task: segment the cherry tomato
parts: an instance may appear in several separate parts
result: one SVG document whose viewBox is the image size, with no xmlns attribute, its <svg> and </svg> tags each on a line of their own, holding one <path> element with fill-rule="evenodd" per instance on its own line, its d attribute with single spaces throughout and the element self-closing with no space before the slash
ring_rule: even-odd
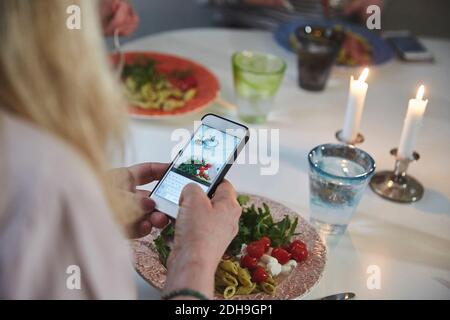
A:
<svg viewBox="0 0 450 320">
<path fill-rule="evenodd" d="M 258 260 L 255 258 L 248 255 L 245 255 L 241 257 L 240 262 L 241 267 L 246 268 L 247 268 L 250 270 L 252 270 L 256 268 L 257 266 Z"/>
<path fill-rule="evenodd" d="M 265 269 L 261 266 L 257 266 L 254 270 L 252 274 L 252 280 L 258 283 L 267 281 L 268 275 Z"/>
<path fill-rule="evenodd" d="M 259 242 L 263 244 L 265 251 L 266 252 L 267 252 L 270 246 L 271 242 L 270 238 L 266 237 L 268 236 L 264 236 L 259 239 Z"/>
<path fill-rule="evenodd" d="M 183 79 L 183 83 L 184 82 L 187 89 L 195 88 L 197 85 L 197 81 L 195 77 L 191 75 Z"/>
<path fill-rule="evenodd" d="M 196 79 L 195 77 L 191 75 L 192 76 L 187 76 L 183 78 L 181 78 L 173 77 L 169 79 L 172 84 L 173 85 L 179 89 L 184 92 L 192 88 L 198 87 L 197 86 L 198 84 Z"/>
<path fill-rule="evenodd" d="M 175 78 L 171 78 L 170 81 L 172 85 L 181 90 L 184 91 L 186 90 L 184 83 L 179 79 Z"/>
<path fill-rule="evenodd" d="M 259 259 L 264 253 L 265 251 L 265 249 L 263 244 L 257 241 L 254 241 L 247 245 L 246 250 L 249 256 Z"/>
<path fill-rule="evenodd" d="M 289 246 L 289 250 L 287 251 L 291 252 L 293 249 L 294 248 L 302 248 L 306 249 L 306 244 L 303 242 L 299 240 L 294 240 Z"/>
<path fill-rule="evenodd" d="M 308 252 L 306 248 L 296 247 L 294 247 L 292 251 L 292 258 L 298 262 L 301 262 L 307 259 L 308 255 Z"/>
<path fill-rule="evenodd" d="M 292 255 L 297 254 L 306 249 L 305 247 L 297 246 L 290 246 L 289 249 L 289 251 Z"/>
<path fill-rule="evenodd" d="M 291 259 L 291 255 L 289 252 L 282 248 L 274 248 L 271 253 L 272 257 L 276 258 L 281 265 L 282 263 L 282 265 L 286 263 Z"/>
</svg>

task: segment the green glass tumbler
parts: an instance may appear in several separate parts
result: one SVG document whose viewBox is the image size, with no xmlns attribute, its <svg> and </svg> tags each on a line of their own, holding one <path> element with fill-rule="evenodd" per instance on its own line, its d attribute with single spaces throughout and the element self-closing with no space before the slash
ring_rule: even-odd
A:
<svg viewBox="0 0 450 320">
<path fill-rule="evenodd" d="M 233 73 L 236 101 L 238 108 L 238 115 L 241 120 L 250 123 L 264 123 L 269 113 L 272 108 L 274 97 L 278 90 L 283 78 L 286 68 L 286 63 L 280 58 L 274 55 L 265 53 L 248 51 L 236 52 L 232 57 Z"/>
</svg>

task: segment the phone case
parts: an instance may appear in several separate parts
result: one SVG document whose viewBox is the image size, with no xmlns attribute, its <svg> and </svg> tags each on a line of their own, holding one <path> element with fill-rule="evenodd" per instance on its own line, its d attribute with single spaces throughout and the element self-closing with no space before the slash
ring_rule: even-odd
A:
<svg viewBox="0 0 450 320">
<path fill-rule="evenodd" d="M 225 120 L 241 126 L 246 129 L 247 134 L 244 139 L 244 143 L 240 147 L 234 151 L 233 159 L 233 163 L 227 163 L 219 175 L 215 182 L 211 185 L 210 189 L 207 194 L 208 198 L 212 198 L 216 190 L 218 185 L 222 182 L 225 176 L 238 156 L 249 140 L 250 136 L 249 135 L 249 128 L 242 124 L 226 118 L 212 113 L 209 113 L 204 115 L 201 119 L 203 121 L 204 118 L 208 116 L 214 116 Z M 163 178 L 167 173 L 181 154 L 184 148 L 179 151 L 177 155 L 172 161 L 165 172 L 164 171 Z M 160 180 L 150 193 L 149 198 L 153 193 L 158 187 L 162 180 Z M 194 131 L 191 140 L 195 133 Z"/>
</svg>

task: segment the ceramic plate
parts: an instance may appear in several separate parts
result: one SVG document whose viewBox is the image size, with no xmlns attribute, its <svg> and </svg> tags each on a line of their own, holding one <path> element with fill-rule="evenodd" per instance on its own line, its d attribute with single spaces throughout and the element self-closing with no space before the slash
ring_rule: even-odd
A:
<svg viewBox="0 0 450 320">
<path fill-rule="evenodd" d="M 175 71 L 191 70 L 191 71 L 197 82 L 197 92 L 194 98 L 188 101 L 183 107 L 168 111 L 157 109 L 145 109 L 130 105 L 128 109 L 131 116 L 135 118 L 163 118 L 184 115 L 188 113 L 197 112 L 207 107 L 216 100 L 220 90 L 219 83 L 215 75 L 205 67 L 195 62 L 177 56 L 155 52 L 124 52 L 125 64 L 132 63 L 140 57 L 145 57 L 150 58 L 156 61 L 156 67 L 157 71 L 166 74 Z M 119 59 L 118 53 L 111 56 L 113 64 L 118 63 Z"/>
<path fill-rule="evenodd" d="M 280 220 L 286 215 L 299 218 L 298 225 L 296 231 L 299 235 L 295 238 L 302 240 L 307 245 L 308 251 L 308 258 L 303 262 L 299 263 L 293 271 L 277 285 L 277 289 L 274 297 L 264 293 L 253 294 L 249 295 L 235 296 L 231 299 L 240 300 L 256 300 L 287 299 L 300 298 L 309 292 L 319 281 L 323 273 L 326 262 L 326 248 L 319 235 L 312 225 L 294 211 L 279 203 L 264 197 L 254 195 L 250 195 L 250 200 L 249 205 L 261 206 L 264 201 L 269 207 L 275 220 Z M 159 231 L 155 229 L 148 236 L 131 242 L 134 258 L 134 264 L 137 271 L 143 278 L 153 286 L 159 289 L 163 288 L 166 278 L 166 268 L 161 264 L 156 250 L 153 244 L 153 240 L 158 236 Z M 223 296 L 216 294 L 215 299 L 223 299 Z"/>
</svg>

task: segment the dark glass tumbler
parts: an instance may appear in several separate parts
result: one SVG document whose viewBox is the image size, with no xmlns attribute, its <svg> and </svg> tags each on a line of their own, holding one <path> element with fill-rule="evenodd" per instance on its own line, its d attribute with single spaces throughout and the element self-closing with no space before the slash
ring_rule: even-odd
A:
<svg viewBox="0 0 450 320">
<path fill-rule="evenodd" d="M 307 25 L 297 29 L 291 37 L 291 41 L 296 50 L 298 63 L 299 84 L 301 88 L 312 91 L 320 91 L 324 89 L 326 84 L 332 67 L 335 61 L 342 44 L 345 35 L 343 30 L 340 26 L 330 27 L 318 27 Z"/>
</svg>

